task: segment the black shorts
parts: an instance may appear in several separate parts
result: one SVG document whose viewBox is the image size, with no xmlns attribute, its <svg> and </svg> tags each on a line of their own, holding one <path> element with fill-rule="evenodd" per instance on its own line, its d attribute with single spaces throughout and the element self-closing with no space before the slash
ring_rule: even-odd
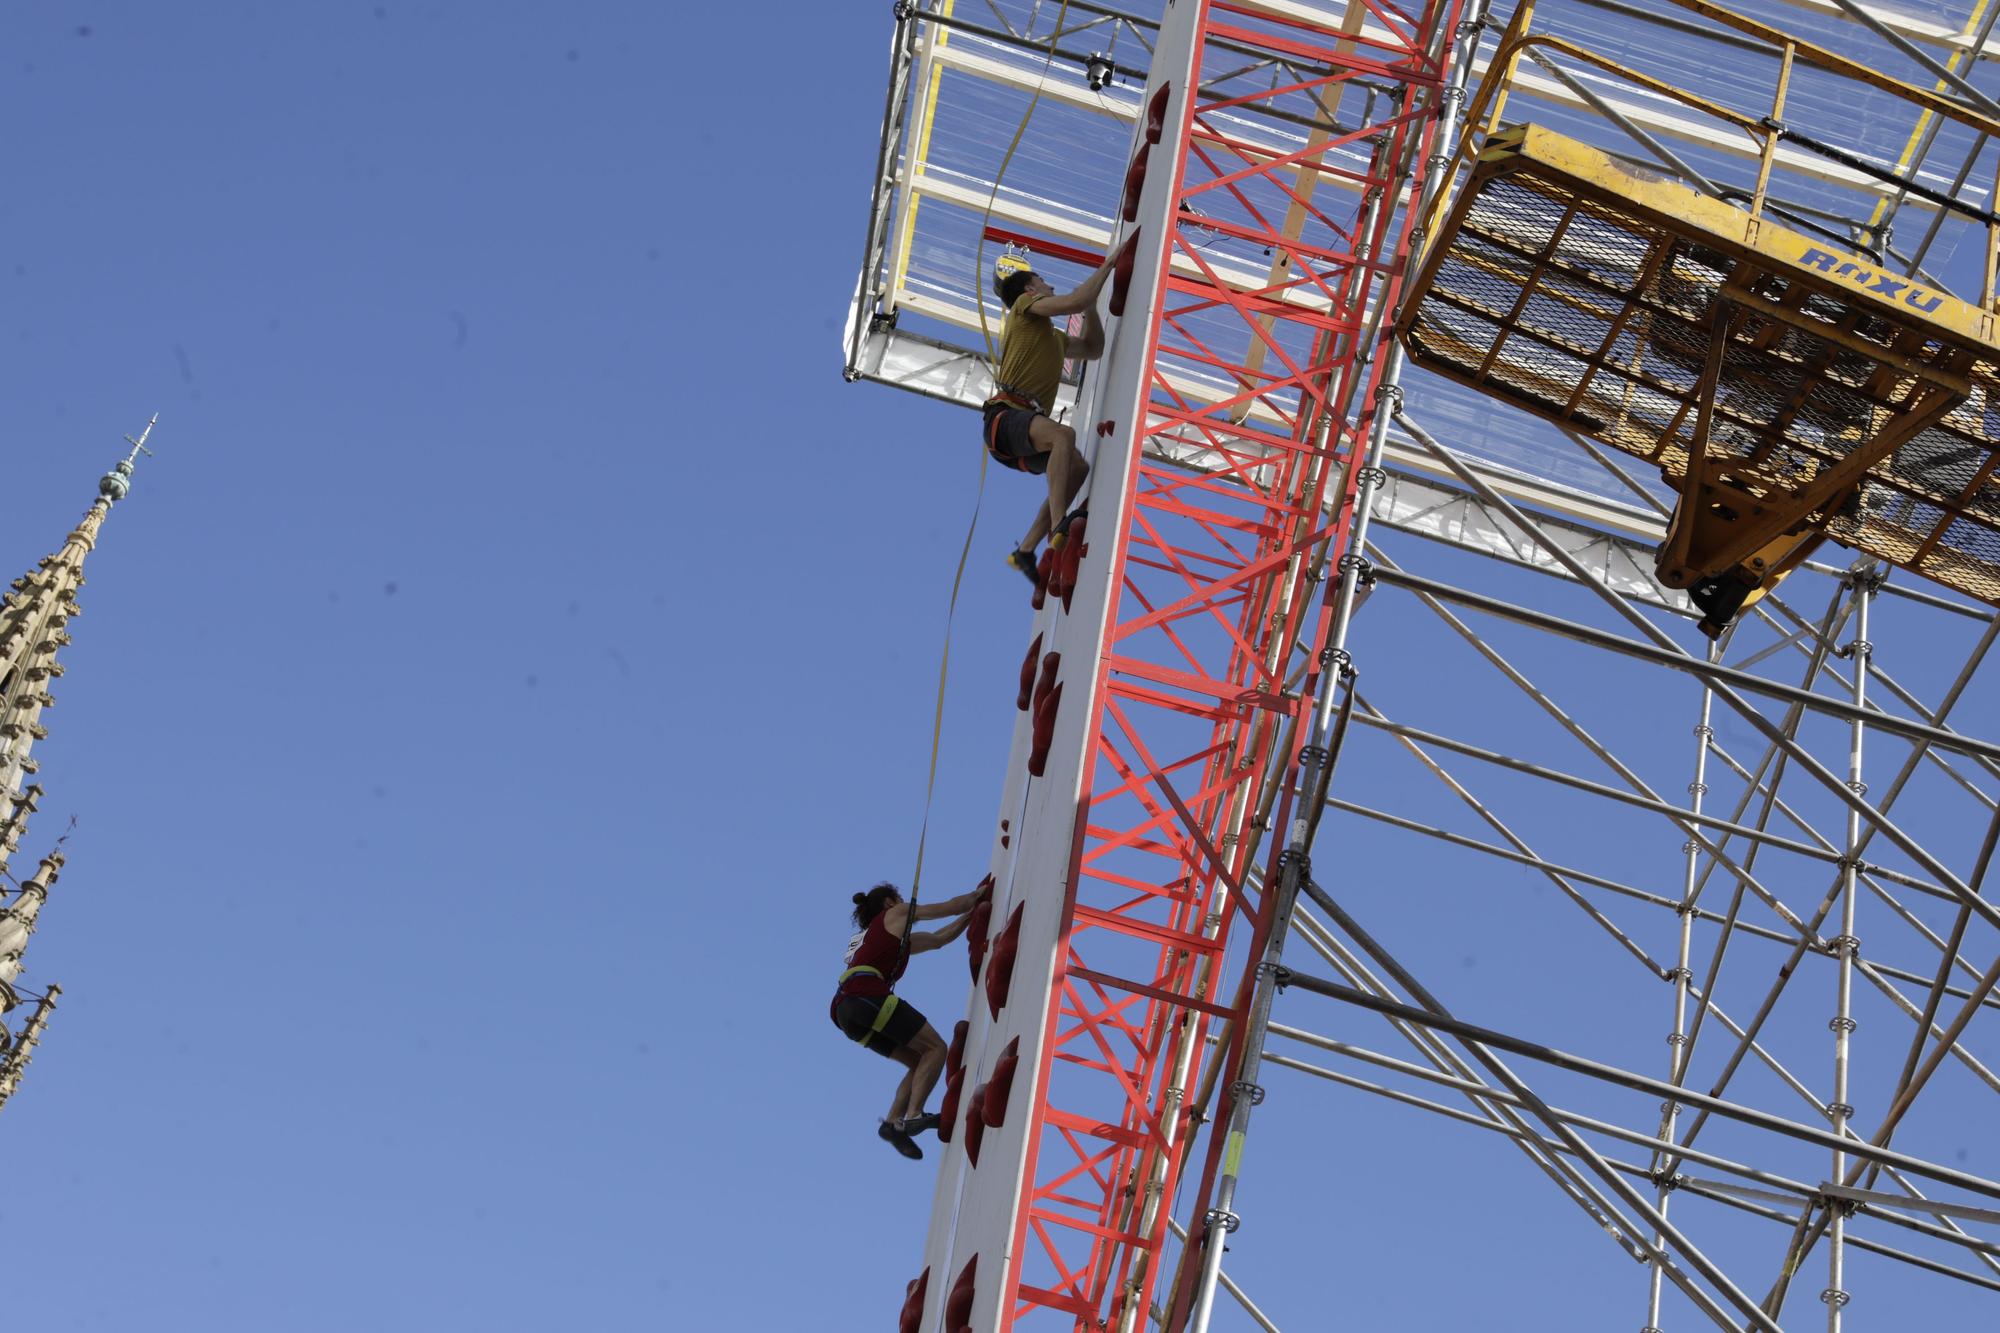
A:
<svg viewBox="0 0 2000 1333">
<path fill-rule="evenodd" d="M 916 1038 L 925 1027 L 927 1020 L 914 1006 L 892 994 L 887 996 L 843 996 L 838 999 L 834 1012 L 834 1021 L 846 1036 L 880 1054 L 892 1057 L 895 1050 Z"/>
<path fill-rule="evenodd" d="M 1048 465 L 1048 454 L 1035 450 L 1030 435 L 1031 425 L 1038 413 L 1001 402 L 989 402 L 984 409 L 984 441 L 989 454 L 1004 466 L 1037 475 L 1045 473 Z"/>
</svg>

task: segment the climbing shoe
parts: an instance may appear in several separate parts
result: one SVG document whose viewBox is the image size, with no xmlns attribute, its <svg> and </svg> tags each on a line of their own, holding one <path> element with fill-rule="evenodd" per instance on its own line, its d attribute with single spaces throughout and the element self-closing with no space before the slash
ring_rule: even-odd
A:
<svg viewBox="0 0 2000 1333">
<path fill-rule="evenodd" d="M 1037 560 L 1033 552 L 1017 549 L 1011 550 L 1006 559 L 1008 566 L 1022 573 L 1039 592 L 1042 584 L 1037 572 Z"/>
<path fill-rule="evenodd" d="M 913 1142 L 910 1136 L 892 1122 L 885 1120 L 878 1127 L 878 1136 L 893 1147 L 903 1156 L 912 1160 L 921 1159 L 923 1155 L 921 1148 Z"/>
<path fill-rule="evenodd" d="M 904 1134 L 912 1137 L 928 1130 L 935 1130 L 940 1122 L 937 1114 L 927 1112 L 911 1117 L 907 1117 L 900 1122 L 900 1128 Z"/>
<path fill-rule="evenodd" d="M 1049 545 L 1052 550 L 1061 550 L 1067 541 L 1070 528 L 1073 523 L 1087 518 L 1087 507 L 1080 507 L 1065 516 L 1052 532 L 1049 539 Z"/>
</svg>

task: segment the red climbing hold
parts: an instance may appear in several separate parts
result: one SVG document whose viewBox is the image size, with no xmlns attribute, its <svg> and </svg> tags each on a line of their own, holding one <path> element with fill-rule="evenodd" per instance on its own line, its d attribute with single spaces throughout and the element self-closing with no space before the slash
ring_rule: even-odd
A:
<svg viewBox="0 0 2000 1333">
<path fill-rule="evenodd" d="M 1080 513 L 1070 519 L 1066 542 L 1058 557 L 1050 591 L 1061 598 L 1065 613 L 1069 611 L 1081 561 L 1087 553 L 1084 539 L 1087 528 L 1087 516 Z"/>
<path fill-rule="evenodd" d="M 921 1326 L 923 1310 L 927 1295 L 929 1269 L 927 1266 L 918 1278 L 908 1284 L 906 1298 L 900 1314 L 899 1333 L 917 1333 Z"/>
<path fill-rule="evenodd" d="M 1157 144 L 1161 139 L 1165 128 L 1172 83 L 1162 85 L 1148 103 L 1145 115 L 1145 141 L 1149 144 Z"/>
<path fill-rule="evenodd" d="M 954 1128 L 964 1073 L 963 1054 L 969 1030 L 969 1020 L 960 1020 L 956 1025 L 948 1050 L 945 1077 L 945 1091 L 940 1104 L 939 1119 L 936 1131 L 940 1141 L 949 1142 Z"/>
<path fill-rule="evenodd" d="M 976 1169 L 985 1128 L 982 1105 L 985 1088 L 981 1085 L 975 1088 L 966 1100 L 964 1122 L 965 1135 L 964 1144 L 968 1159 L 971 1165 Z"/>
<path fill-rule="evenodd" d="M 942 1142 L 950 1143 L 954 1132 L 961 1098 L 964 1070 L 961 1066 L 950 1069 L 945 1079 L 945 1090 L 939 1105 L 939 1122 L 936 1128 L 937 1137 Z"/>
<path fill-rule="evenodd" d="M 1040 673 L 1031 695 L 1033 706 L 1038 709 L 1055 685 L 1057 674 L 1060 668 L 1061 656 L 1059 652 L 1050 652 L 1042 659 Z"/>
<path fill-rule="evenodd" d="M 1038 610 L 1043 608 L 1045 602 L 1046 586 L 1053 559 L 1053 552 L 1045 548 L 1036 567 L 1036 585 L 1031 604 L 1032 608 Z"/>
<path fill-rule="evenodd" d="M 1126 223 L 1134 222 L 1138 214 L 1148 163 L 1149 145 L 1142 143 L 1131 163 L 1125 178 L 1121 209 L 1121 216 Z"/>
<path fill-rule="evenodd" d="M 1108 313 L 1115 317 L 1122 317 L 1136 261 L 1136 243 L 1140 231 L 1134 228 L 1118 253 L 1113 272 L 1112 292 L 1108 304 Z"/>
<path fill-rule="evenodd" d="M 1013 911 L 1006 927 L 992 943 L 985 976 L 985 986 L 990 1016 L 996 1021 L 1009 996 L 1012 974 L 1019 945 L 1024 903 L 1018 903 Z"/>
<path fill-rule="evenodd" d="M 1063 689 L 1059 682 L 1041 701 L 1036 708 L 1031 736 L 1031 748 L 1027 764 L 1028 772 L 1035 777 L 1043 777 Z"/>
<path fill-rule="evenodd" d="M 1036 666 L 1041 650 L 1043 635 L 1038 633 L 1030 646 L 1020 671 L 1019 691 L 1017 697 L 1017 708 L 1025 712 L 1029 708 L 1036 672 Z M 1003 832 L 1007 826 L 1006 821 L 1002 821 Z"/>
<path fill-rule="evenodd" d="M 999 1128 L 1003 1125 L 1011 1088 L 1019 1060 L 1019 1037 L 1015 1036 L 1004 1048 L 987 1083 L 982 1105 L 982 1116 L 987 1128 Z"/>
<path fill-rule="evenodd" d="M 944 1310 L 945 1318 L 945 1327 L 955 1333 L 969 1323 L 976 1287 L 976 1269 L 978 1258 L 976 1254 L 967 1261 L 954 1282 L 946 1298 Z"/>
<path fill-rule="evenodd" d="M 969 1032 L 969 1020 L 959 1020 L 955 1026 L 953 1036 L 948 1046 L 947 1063 L 948 1068 L 962 1068 L 964 1051 Z"/>
<path fill-rule="evenodd" d="M 982 962 L 988 947 L 988 936 L 991 914 L 992 899 L 988 895 L 976 902 L 969 915 L 967 927 L 968 949 L 972 980 L 977 980 Z"/>
</svg>

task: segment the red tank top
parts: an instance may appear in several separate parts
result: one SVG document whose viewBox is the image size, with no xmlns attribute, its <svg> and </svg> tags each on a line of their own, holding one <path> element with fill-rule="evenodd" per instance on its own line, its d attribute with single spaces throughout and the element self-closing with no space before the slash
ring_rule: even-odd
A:
<svg viewBox="0 0 2000 1333">
<path fill-rule="evenodd" d="M 900 937 L 887 929 L 884 923 L 887 914 L 886 910 L 870 920 L 870 924 L 851 938 L 842 971 L 863 966 L 875 969 L 873 973 L 864 972 L 850 976 L 839 985 L 838 995 L 882 996 L 889 994 L 907 966 L 908 958 L 904 955 Z"/>
</svg>

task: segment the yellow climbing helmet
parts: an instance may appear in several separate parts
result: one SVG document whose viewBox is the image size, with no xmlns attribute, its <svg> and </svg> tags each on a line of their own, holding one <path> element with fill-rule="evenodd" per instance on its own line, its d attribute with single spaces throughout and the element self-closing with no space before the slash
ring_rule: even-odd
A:
<svg viewBox="0 0 2000 1333">
<path fill-rule="evenodd" d="M 1032 272 L 1033 266 L 1027 253 L 1010 246 L 996 259 L 993 270 L 991 285 L 995 296 L 1000 298 L 1002 283 L 1009 277 L 1017 273 Z"/>
</svg>

